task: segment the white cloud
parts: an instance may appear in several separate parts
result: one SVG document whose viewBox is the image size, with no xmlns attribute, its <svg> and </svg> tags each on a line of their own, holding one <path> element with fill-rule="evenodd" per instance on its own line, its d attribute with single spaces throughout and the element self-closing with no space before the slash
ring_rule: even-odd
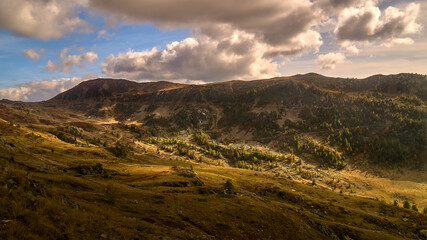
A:
<svg viewBox="0 0 427 240">
<path fill-rule="evenodd" d="M 337 63 L 338 64 L 343 63 L 346 59 L 345 55 L 341 53 L 327 53 L 329 54 L 318 55 L 317 61 L 321 64 L 321 68 L 324 69 L 335 69 Z"/>
<path fill-rule="evenodd" d="M 348 55 L 355 55 L 359 54 L 360 51 L 359 50 L 355 45 L 348 42 L 346 42 L 341 44 L 344 49 L 345 49 L 345 53 Z"/>
<path fill-rule="evenodd" d="M 0 0 L 0 27 L 22 36 L 46 40 L 49 39 L 56 39 L 61 37 L 68 32 L 81 31 L 89 31 L 90 27 L 85 21 L 78 17 L 77 10 L 78 7 L 84 5 L 86 1 L 66 0 Z"/>
<path fill-rule="evenodd" d="M 192 29 L 192 36 L 180 42 L 169 43 L 163 51 L 156 48 L 150 50 L 136 51 L 131 50 L 126 53 L 120 53 L 108 56 L 103 63 L 103 73 L 109 76 L 139 80 L 179 80 L 199 80 L 207 82 L 220 81 L 235 79 L 250 79 L 277 76 L 277 63 L 272 60 L 278 56 L 293 56 L 309 50 L 317 51 L 322 43 L 320 33 L 310 30 L 303 32 L 288 40 L 288 43 L 273 45 L 267 43 L 256 34 L 236 29 L 231 24 L 204 24 Z"/>
<path fill-rule="evenodd" d="M 17 101 L 30 101 L 32 102 L 37 101 L 41 101 L 49 99 L 55 96 L 60 93 L 69 89 L 86 80 L 97 78 L 98 76 L 94 74 L 91 74 L 80 77 L 68 78 L 63 78 L 56 80 L 33 81 L 28 83 L 20 84 L 13 88 L 0 89 L 0 99 L 7 99 Z"/>
<path fill-rule="evenodd" d="M 104 29 L 99 31 L 98 30 L 97 39 L 102 39 L 109 40 L 109 39 L 111 35 L 109 34 L 108 34 L 107 30 Z"/>
<path fill-rule="evenodd" d="M 273 48 L 257 40 L 254 35 L 239 31 L 232 31 L 228 37 L 217 39 L 211 37 L 203 34 L 199 34 L 195 37 L 188 38 L 180 42 L 175 42 L 168 44 L 164 50 L 159 50 L 155 48 L 138 52 L 130 50 L 128 53 L 120 53 L 116 56 L 112 55 L 108 56 L 103 64 L 103 73 L 109 76 L 119 78 L 124 78 L 136 80 L 193 80 L 201 80 L 207 82 L 223 81 L 233 79 L 250 79 L 260 77 L 272 77 L 277 75 L 277 63 L 270 61 L 272 60 L 264 55 Z"/>
<path fill-rule="evenodd" d="M 35 61 L 40 59 L 41 54 L 45 51 L 44 50 L 43 48 L 41 49 L 28 49 L 24 50 L 21 54 L 23 56 L 31 59 Z"/>
<path fill-rule="evenodd" d="M 57 70 L 58 64 L 54 63 L 50 60 L 48 60 L 48 62 L 46 66 L 44 68 L 47 70 L 52 72 L 53 70 L 54 72 L 56 68 Z"/>
<path fill-rule="evenodd" d="M 165 50 L 153 50 L 133 51 L 108 56 L 103 65 L 103 73 L 113 77 L 125 77 L 135 79 L 181 79 L 215 81 L 233 78 L 258 77 L 265 76 L 264 71 L 274 75 L 277 71 L 277 64 L 272 61 L 277 58 L 288 58 L 312 51 L 316 53 L 323 42 L 320 33 L 321 29 L 333 24 L 335 36 L 342 48 L 342 53 L 332 53 L 318 56 L 318 61 L 324 69 L 333 69 L 335 65 L 345 61 L 346 55 L 356 55 L 360 52 L 358 42 L 379 42 L 380 45 L 407 44 L 411 43 L 411 38 L 403 35 L 418 33 L 422 27 L 416 22 L 420 5 L 413 3 L 407 5 L 403 10 L 393 7 L 386 8 L 383 12 L 379 9 L 377 0 L 320 0 L 316 1 L 302 0 L 268 0 L 202 1 L 186 0 L 182 1 L 166 0 L 162 1 L 140 0 L 89 0 L 89 8 L 115 19 L 119 19 L 126 23 L 153 23 L 162 28 L 192 27 L 192 39 L 198 46 L 190 47 L 187 40 L 168 45 Z M 236 54 L 230 50 L 244 45 L 239 43 L 230 44 L 229 37 L 236 33 L 240 36 L 251 36 L 250 44 L 246 46 L 245 57 L 241 57 L 240 71 L 235 66 Z M 227 51 L 223 51 L 222 46 L 228 46 Z"/>
<path fill-rule="evenodd" d="M 390 39 L 384 43 L 384 46 L 390 47 L 394 45 L 412 45 L 414 42 L 414 40 L 410 38 L 393 38 L 395 39 Z"/>
<path fill-rule="evenodd" d="M 208 82 L 232 79 L 249 79 L 273 76 L 277 74 L 280 62 L 305 54 L 317 53 L 323 43 L 322 34 L 326 40 L 336 38 L 331 44 L 339 44 L 341 53 L 330 53 L 317 56 L 317 63 L 321 64 L 323 69 L 333 69 L 335 65 L 345 62 L 346 56 L 355 55 L 367 48 L 386 47 L 392 48 L 407 47 L 415 42 L 414 34 L 420 33 L 422 26 L 416 21 L 421 21 L 425 24 L 426 18 L 421 19 L 420 7 L 426 8 L 423 3 L 396 3 L 398 7 L 379 8 L 380 4 L 385 5 L 387 1 L 379 0 L 223 0 L 212 1 L 192 0 L 158 0 L 32 0 L 0 0 L 0 27 L 20 35 L 41 39 L 59 38 L 70 32 L 89 30 L 89 26 L 80 16 L 78 11 L 85 7 L 91 17 L 96 12 L 105 17 L 105 23 L 151 23 L 163 29 L 191 28 L 191 36 L 182 41 L 170 43 L 163 49 L 139 49 L 108 56 L 102 65 L 103 73 L 109 76 L 141 80 L 204 81 Z M 67 55 L 68 49 L 63 49 L 59 55 L 60 60 L 56 62 L 49 60 L 44 69 L 51 71 L 60 70 L 71 74 L 73 66 L 83 67 L 84 62 L 92 63 L 99 56 L 91 50 L 85 54 L 83 50 L 77 55 Z M 102 27 L 96 34 L 96 39 L 108 39 L 111 35 L 110 29 Z M 37 53 L 22 53 L 33 59 L 41 58 Z M 316 60 L 310 55 L 313 65 Z"/>
<path fill-rule="evenodd" d="M 80 55 L 66 55 L 69 50 L 68 48 L 65 48 L 61 50 L 59 54 L 60 60 L 59 62 L 55 63 L 50 60 L 48 62 L 46 66 L 45 67 L 46 70 L 51 71 L 59 70 L 64 72 L 66 73 L 70 73 L 74 72 L 72 70 L 73 66 L 76 66 L 83 67 L 83 63 L 87 62 L 91 63 L 95 60 L 98 59 L 98 55 L 94 52 L 87 52 Z"/>
<path fill-rule="evenodd" d="M 420 32 L 422 26 L 416 22 L 420 8 L 420 4 L 412 3 L 408 4 L 403 11 L 393 7 L 386 8 L 382 13 L 374 1 L 368 1 L 361 7 L 348 8 L 342 11 L 338 18 L 338 22 L 335 31 L 337 40 L 342 41 L 367 41 L 392 42 L 397 39 L 406 34 L 412 34 Z"/>
</svg>

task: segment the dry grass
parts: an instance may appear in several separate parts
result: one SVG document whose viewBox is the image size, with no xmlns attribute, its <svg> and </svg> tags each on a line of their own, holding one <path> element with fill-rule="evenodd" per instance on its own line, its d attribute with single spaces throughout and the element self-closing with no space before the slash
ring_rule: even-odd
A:
<svg viewBox="0 0 427 240">
<path fill-rule="evenodd" d="M 213 237 L 221 239 L 326 239 L 330 238 L 383 239 L 420 238 L 419 229 L 427 228 L 426 216 L 378 201 L 353 196 L 347 193 L 341 194 L 322 188 L 321 184 L 314 186 L 280 177 L 272 173 L 230 168 L 201 163 L 175 161 L 175 157 L 165 153 L 157 154 L 154 146 L 140 144 L 149 152 L 142 151 L 125 159 L 117 158 L 101 147 L 80 147 L 62 142 L 52 135 L 22 126 L 18 128 L 2 121 L 0 127 L 0 239 L 198 239 L 209 239 Z M 398 193 L 414 200 L 425 198 L 425 184 L 376 178 L 364 178 L 361 173 L 344 173 L 350 181 L 368 183 L 372 189 L 357 189 L 361 193 L 383 196 L 387 203 L 392 200 L 385 197 L 391 194 Z M 104 168 L 111 171 L 110 176 L 94 173 L 83 175 L 68 168 L 83 165 L 94 165 L 101 162 Z M 189 171 L 192 164 L 195 174 L 205 186 L 194 185 L 194 176 L 182 174 L 173 167 L 179 166 Z M 237 195 L 224 194 L 223 184 L 231 179 Z"/>
</svg>

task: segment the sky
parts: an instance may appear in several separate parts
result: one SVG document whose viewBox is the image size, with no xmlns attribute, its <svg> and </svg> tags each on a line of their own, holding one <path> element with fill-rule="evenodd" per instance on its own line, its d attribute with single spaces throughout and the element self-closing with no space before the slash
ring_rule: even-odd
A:
<svg viewBox="0 0 427 240">
<path fill-rule="evenodd" d="M 163 80 L 183 83 L 198 84 L 234 80 L 251 80 L 315 72 L 326 76 L 363 78 L 376 74 L 394 74 L 403 72 L 427 74 L 427 1 L 385 0 L 172 0 L 0 0 L 0 98 L 23 101 L 40 101 L 49 99 L 59 93 L 73 87 L 83 81 L 96 78 L 120 78 L 138 81 L 158 81 Z"/>
</svg>

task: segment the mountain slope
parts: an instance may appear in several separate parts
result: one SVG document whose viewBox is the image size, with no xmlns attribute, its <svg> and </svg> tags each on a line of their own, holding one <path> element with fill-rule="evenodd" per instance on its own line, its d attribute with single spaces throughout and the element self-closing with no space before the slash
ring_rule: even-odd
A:
<svg viewBox="0 0 427 240">
<path fill-rule="evenodd" d="M 304 184 L 270 172 L 256 172 L 252 170 L 230 168 L 204 162 L 188 161 L 186 157 L 157 150 L 155 145 L 136 141 L 132 153 L 125 156 L 117 155 L 107 147 L 81 143 L 85 136 L 78 134 L 78 144 L 70 144 L 48 133 L 0 120 L 0 203 L 6 207 L 0 209 L 0 237 L 4 239 L 100 239 L 104 238 L 121 239 L 146 238 L 155 239 L 169 238 L 180 239 L 322 239 L 422 239 L 422 229 L 426 228 L 427 217 L 414 211 L 373 199 L 357 197 L 353 192 L 342 192 L 331 191 L 319 184 Z M 119 125 L 111 125 L 100 131 L 112 131 L 129 136 L 128 132 L 119 130 Z"/>
<path fill-rule="evenodd" d="M 426 117 L 425 100 L 420 94 L 426 91 L 426 76 L 410 74 L 375 76 L 365 79 L 330 78 L 315 74 L 251 81 L 234 81 L 202 85 L 189 85 L 164 82 L 138 83 L 124 80 L 98 79 L 84 82 L 48 101 L 37 103 L 0 101 L 0 203 L 8 208 L 0 208 L 0 239 L 90 239 L 103 238 L 120 239 L 141 238 L 206 239 L 308 239 L 423 239 L 427 220 L 420 211 L 427 211 L 426 136 Z"/>
<path fill-rule="evenodd" d="M 322 163 L 339 168 L 345 165 L 344 159 L 368 158 L 371 162 L 391 166 L 423 168 L 427 159 L 426 150 L 426 121 L 425 100 L 427 85 L 426 76 L 414 74 L 378 75 L 362 79 L 330 78 L 313 73 L 305 75 L 250 81 L 238 81 L 201 85 L 187 85 L 164 82 L 152 83 L 138 83 L 121 80 L 95 80 L 82 83 L 78 86 L 61 94 L 44 104 L 63 108 L 68 103 L 67 107 L 81 112 L 91 117 L 106 118 L 139 123 L 145 128 L 159 130 L 165 134 L 167 129 L 183 130 L 201 128 L 205 131 L 230 132 L 225 129 L 234 128 L 238 131 L 245 129 L 247 138 L 234 141 L 252 140 L 277 146 L 286 145 L 282 150 L 311 154 Z M 330 155 L 328 162 L 318 155 L 319 147 L 314 146 L 312 137 L 322 145 L 330 147 L 334 153 L 320 153 Z M 304 149 L 300 145 L 310 145 Z"/>
<path fill-rule="evenodd" d="M 54 97 L 52 100 L 66 100 L 70 101 L 81 100 L 93 99 L 98 101 L 102 101 L 109 98 L 117 98 L 124 95 L 128 95 L 144 93 L 148 93 L 177 88 L 184 86 L 185 85 L 166 82 L 158 82 L 138 83 L 131 81 L 120 79 L 95 79 L 93 80 L 86 81 L 69 90 Z"/>
</svg>

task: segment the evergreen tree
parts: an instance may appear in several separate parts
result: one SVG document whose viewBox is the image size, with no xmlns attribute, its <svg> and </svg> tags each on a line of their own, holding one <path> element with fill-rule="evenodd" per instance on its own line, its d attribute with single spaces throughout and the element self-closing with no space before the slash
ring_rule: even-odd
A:
<svg viewBox="0 0 427 240">
<path fill-rule="evenodd" d="M 404 208 L 409 209 L 410 209 L 410 203 L 409 202 L 405 200 L 404 204 L 403 205 Z"/>
<path fill-rule="evenodd" d="M 411 208 L 412 210 L 418 212 L 418 209 L 416 205 L 414 203 Z"/>
<path fill-rule="evenodd" d="M 236 193 L 234 191 L 234 186 L 231 181 L 232 180 L 227 180 L 224 185 L 224 193 L 227 194 L 232 194 Z"/>
</svg>

